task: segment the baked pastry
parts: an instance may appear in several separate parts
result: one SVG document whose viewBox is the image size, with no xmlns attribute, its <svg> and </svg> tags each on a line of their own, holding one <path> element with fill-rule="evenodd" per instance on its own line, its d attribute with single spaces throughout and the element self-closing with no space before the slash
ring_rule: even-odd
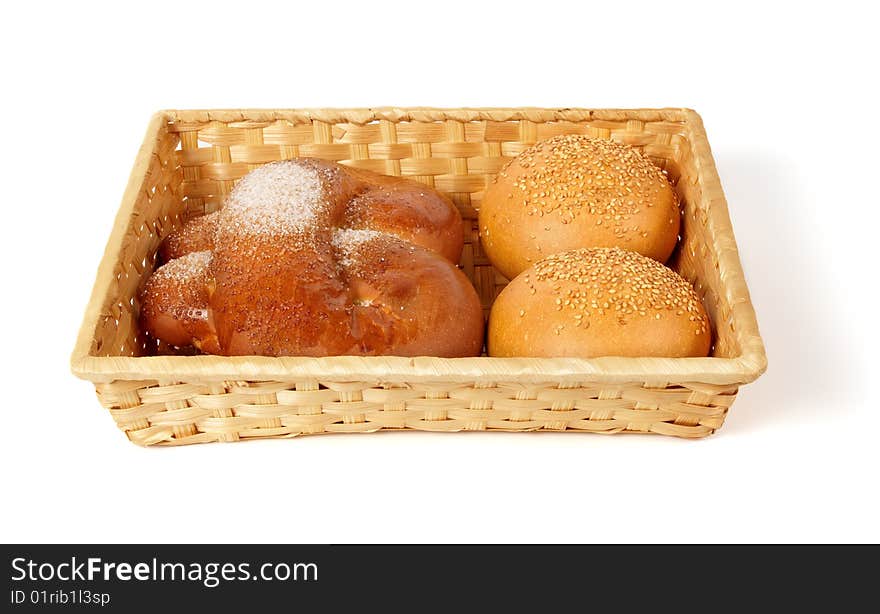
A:
<svg viewBox="0 0 880 614">
<path fill-rule="evenodd" d="M 703 305 L 690 284 L 675 272 L 658 262 L 634 252 L 616 248 L 583 248 L 555 254 L 540 261 L 510 282 L 495 300 L 490 314 L 487 345 L 489 356 L 576 357 L 619 356 L 640 357 L 673 357 L 706 356 L 712 346 L 709 320 Z"/>
<path fill-rule="evenodd" d="M 664 173 L 636 149 L 616 142 L 579 135 L 563 135 L 539 142 L 525 150 L 502 169 L 486 190 L 479 211 L 479 227 L 482 246 L 495 268 L 510 280 L 536 262 L 555 252 L 584 247 L 620 247 L 638 252 L 661 262 L 666 262 L 676 245 L 680 222 L 677 198 Z"/>
<path fill-rule="evenodd" d="M 227 355 L 392 355 L 479 356 L 483 340 L 483 318 L 479 298 L 467 278 L 456 266 L 463 244 L 462 222 L 457 209 L 447 198 L 423 185 L 402 178 L 388 177 L 316 159 L 298 159 L 266 164 L 240 179 L 221 210 L 191 221 L 169 237 L 159 249 L 165 263 L 150 276 L 141 295 L 141 320 L 143 328 L 160 340 L 178 347 L 193 346 L 207 353 Z"/>
</svg>

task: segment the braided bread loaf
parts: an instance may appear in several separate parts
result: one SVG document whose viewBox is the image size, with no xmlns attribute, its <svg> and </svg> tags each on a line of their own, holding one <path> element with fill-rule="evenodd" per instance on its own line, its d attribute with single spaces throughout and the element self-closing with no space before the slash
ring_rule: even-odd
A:
<svg viewBox="0 0 880 614">
<path fill-rule="evenodd" d="M 206 353 L 226 355 L 391 355 L 478 356 L 483 344 L 483 315 L 475 289 L 454 263 L 459 260 L 463 243 L 461 217 L 449 199 L 420 184 L 315 159 L 298 159 L 266 164 L 240 179 L 221 210 L 190 221 L 164 241 L 159 254 L 165 262 L 148 280 L 141 295 L 141 325 L 159 340 L 178 347 L 193 346 Z"/>
</svg>

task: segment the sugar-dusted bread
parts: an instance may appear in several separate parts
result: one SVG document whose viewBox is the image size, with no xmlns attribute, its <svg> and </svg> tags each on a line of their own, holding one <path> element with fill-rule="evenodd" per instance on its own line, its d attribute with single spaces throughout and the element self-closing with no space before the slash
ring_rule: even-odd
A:
<svg viewBox="0 0 880 614">
<path fill-rule="evenodd" d="M 221 210 L 190 222 L 163 243 L 160 256 L 167 262 L 153 273 L 141 294 L 141 324 L 150 334 L 174 346 L 195 346 L 203 352 L 226 355 L 388 355 L 479 356 L 483 342 L 483 318 L 479 298 L 467 278 L 456 266 L 463 244 L 461 217 L 452 202 L 424 185 L 315 159 L 296 159 L 264 165 L 240 179 Z"/>
</svg>

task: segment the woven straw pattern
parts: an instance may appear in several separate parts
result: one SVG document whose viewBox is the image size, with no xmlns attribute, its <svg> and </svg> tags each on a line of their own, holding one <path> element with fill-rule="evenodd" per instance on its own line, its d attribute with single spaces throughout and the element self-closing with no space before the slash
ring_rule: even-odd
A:
<svg viewBox="0 0 880 614">
<path fill-rule="evenodd" d="M 180 444 L 326 433 L 363 433 L 386 429 L 411 429 L 442 432 L 484 430 L 529 431 L 541 430 L 616 433 L 626 431 L 655 433 L 685 437 L 702 437 L 721 426 L 737 388 L 694 384 L 693 388 L 679 387 L 649 389 L 640 385 L 612 386 L 591 385 L 577 386 L 499 384 L 492 387 L 417 384 L 396 388 L 360 383 L 309 382 L 268 383 L 185 384 L 158 386 L 148 381 L 97 385 L 99 399 L 136 444 Z"/>
<path fill-rule="evenodd" d="M 702 437 L 720 427 L 740 385 L 755 379 L 767 363 L 738 258 L 724 199 L 699 116 L 689 110 L 485 109 L 322 109 L 290 110 L 167 111 L 154 116 L 138 159 L 102 264 L 73 359 L 74 372 L 96 383 L 99 399 L 134 443 L 167 445 L 330 432 L 372 432 L 380 429 L 623 432 L 648 432 L 687 437 Z M 462 212 L 466 241 L 460 266 L 475 286 L 487 311 L 507 280 L 494 270 L 479 247 L 476 219 L 484 188 L 503 164 L 532 143 L 559 134 L 579 134 L 614 139 L 640 148 L 668 173 L 684 205 L 682 240 L 671 265 L 694 284 L 712 320 L 715 345 L 711 359 L 649 359 L 629 358 L 573 359 L 302 358 L 162 356 L 166 348 L 151 346 L 137 328 L 137 291 L 154 265 L 155 251 L 163 238 L 187 219 L 216 209 L 237 180 L 262 163 L 303 156 L 319 157 L 387 174 L 407 176 L 447 193 Z"/>
</svg>

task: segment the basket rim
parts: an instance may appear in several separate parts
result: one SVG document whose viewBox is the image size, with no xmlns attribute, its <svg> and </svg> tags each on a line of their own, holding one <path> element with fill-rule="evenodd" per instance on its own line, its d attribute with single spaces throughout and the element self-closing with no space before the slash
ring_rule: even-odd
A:
<svg viewBox="0 0 880 614">
<path fill-rule="evenodd" d="M 699 382 L 721 386 L 753 382 L 766 370 L 767 358 L 741 265 L 727 207 L 700 114 L 690 108 L 616 109 L 514 107 L 480 108 L 378 107 L 370 108 L 164 110 L 153 114 L 137 157 L 100 264 L 71 359 L 71 369 L 75 376 L 97 383 L 119 380 L 147 381 L 304 380 L 347 381 L 450 381 L 491 382 L 512 381 L 609 382 L 640 381 L 650 383 Z M 202 124 L 207 121 L 244 122 L 289 121 L 295 123 L 320 121 L 362 124 L 374 121 L 509 121 L 522 119 L 536 122 L 601 120 L 620 121 L 628 119 L 681 123 L 692 145 L 699 179 L 703 186 L 704 208 L 715 239 L 714 249 L 741 352 L 734 358 L 663 358 L 641 357 L 560 358 L 504 358 L 370 357 L 156 356 L 136 357 L 114 356 L 90 356 L 89 351 L 127 226 L 150 163 L 160 129 L 174 125 L 183 130 L 188 123 Z"/>
<path fill-rule="evenodd" d="M 207 122 L 216 121 L 227 123 L 240 122 L 250 124 L 283 120 L 296 124 L 304 124 L 316 121 L 362 125 L 376 121 L 405 122 L 431 122 L 452 120 L 465 122 L 476 121 L 496 121 L 500 122 L 524 120 L 540 123 L 551 121 L 622 121 L 628 119 L 635 119 L 647 122 L 668 122 L 686 124 L 695 116 L 700 117 L 692 109 L 680 107 L 648 108 L 525 107 L 404 107 L 384 106 L 380 107 L 283 108 L 217 109 L 167 109 L 157 112 L 154 116 L 161 116 L 178 131 L 194 129 Z"/>
<path fill-rule="evenodd" d="M 601 357 L 597 358 L 511 358 L 479 357 L 457 358 L 379 356 L 286 357 L 197 355 L 191 356 L 101 357 L 77 355 L 72 362 L 72 372 L 80 378 L 104 383 L 116 380 L 142 381 L 147 380 L 201 382 L 234 381 L 295 381 L 318 380 L 332 382 L 372 381 L 393 383 L 410 381 L 431 382 L 473 382 L 490 383 L 514 381 L 532 383 L 551 381 L 570 382 L 626 382 L 639 381 L 661 385 L 679 382 L 701 382 L 720 385 L 745 384 L 757 378 L 767 365 L 760 357 L 714 358 Z"/>
</svg>

